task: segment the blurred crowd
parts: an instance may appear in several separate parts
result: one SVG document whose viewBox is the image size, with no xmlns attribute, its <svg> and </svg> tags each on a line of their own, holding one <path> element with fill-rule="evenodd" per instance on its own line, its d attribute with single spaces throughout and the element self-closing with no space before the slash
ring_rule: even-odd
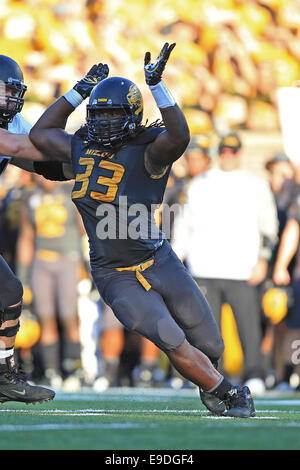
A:
<svg viewBox="0 0 300 470">
<path fill-rule="evenodd" d="M 108 62 L 111 75 L 125 76 L 137 83 L 144 97 L 145 116 L 151 121 L 158 117 L 158 111 L 144 82 L 143 59 L 147 50 L 155 57 L 164 42 L 177 42 L 164 76 L 170 89 L 185 112 L 192 136 L 191 143 L 185 154 L 173 167 L 165 197 L 165 207 L 177 204 L 185 210 L 174 216 L 170 242 L 208 299 L 222 330 L 226 348 L 220 370 L 238 383 L 252 380 L 252 390 L 261 393 L 266 389 L 296 390 L 300 383 L 299 374 L 300 312 L 299 236 L 300 208 L 298 170 L 281 148 L 257 169 L 265 176 L 247 172 L 243 166 L 245 147 L 238 131 L 281 131 L 276 92 L 279 87 L 292 86 L 300 77 L 300 29 L 299 0 L 134 0 L 127 2 L 120 0 L 2 0 L 0 6 L 0 52 L 15 59 L 22 68 L 28 89 L 22 114 L 33 124 L 54 99 L 67 91 L 97 62 Z M 92 283 L 89 271 L 86 234 L 70 199 L 72 184 L 48 182 L 11 165 L 0 179 L 0 251 L 24 285 L 24 310 L 15 348 L 25 371 L 33 380 L 67 390 L 77 390 L 84 385 L 100 391 L 112 386 L 168 386 L 178 388 L 192 386 L 172 369 L 167 359 L 152 343 L 126 331 L 103 303 Z M 85 118 L 85 106 L 81 105 L 72 115 L 68 123 L 68 130 L 77 130 Z M 157 223 L 162 223 L 162 212 L 158 214 Z"/>
<path fill-rule="evenodd" d="M 148 113 L 154 112 L 151 97 L 144 85 L 143 68 L 143 58 L 147 49 L 156 55 L 164 42 L 178 42 L 164 76 L 176 98 L 184 108 L 193 133 L 209 132 L 214 128 L 236 126 L 253 130 L 260 129 L 278 129 L 279 123 L 276 105 L 276 88 L 291 85 L 300 77 L 300 54 L 299 40 L 300 30 L 299 0 L 154 0 L 132 0 L 128 2 L 120 0 L 2 0 L 0 7 L 0 49 L 4 54 L 14 57 L 24 71 L 26 83 L 30 83 L 24 113 L 29 120 L 35 121 L 46 105 L 50 104 L 55 96 L 65 92 L 96 62 L 106 62 L 110 65 L 111 75 L 125 76 L 138 84 L 144 94 Z M 70 126 L 75 126 L 83 108 L 71 119 Z"/>
</svg>

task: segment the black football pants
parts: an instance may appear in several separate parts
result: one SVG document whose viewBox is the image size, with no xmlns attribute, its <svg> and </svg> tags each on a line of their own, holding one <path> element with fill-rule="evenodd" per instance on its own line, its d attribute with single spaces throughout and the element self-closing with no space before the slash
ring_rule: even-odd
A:
<svg viewBox="0 0 300 470">
<path fill-rule="evenodd" d="M 186 338 L 188 342 L 208 356 L 212 361 L 216 361 L 222 355 L 224 346 L 219 329 L 208 304 L 197 285 L 176 255 L 168 242 L 164 240 L 164 244 L 153 254 L 154 264 L 142 273 L 151 286 L 150 290 L 146 291 L 136 277 L 135 272 L 127 271 L 120 272 L 112 268 L 100 268 L 93 271 L 93 278 L 103 299 L 112 309 L 117 318 L 128 330 L 136 332 L 147 338 L 164 351 L 171 351 L 177 349 Z"/>
</svg>

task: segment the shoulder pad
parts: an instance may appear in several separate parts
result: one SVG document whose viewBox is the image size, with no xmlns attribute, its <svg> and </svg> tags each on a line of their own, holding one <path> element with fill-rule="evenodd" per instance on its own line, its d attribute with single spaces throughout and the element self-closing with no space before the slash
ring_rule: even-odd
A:
<svg viewBox="0 0 300 470">
<path fill-rule="evenodd" d="M 29 134 L 30 131 L 32 126 L 19 112 L 18 114 L 16 114 L 12 121 L 13 122 L 8 123 L 8 130 L 13 133 L 20 134 Z"/>
</svg>

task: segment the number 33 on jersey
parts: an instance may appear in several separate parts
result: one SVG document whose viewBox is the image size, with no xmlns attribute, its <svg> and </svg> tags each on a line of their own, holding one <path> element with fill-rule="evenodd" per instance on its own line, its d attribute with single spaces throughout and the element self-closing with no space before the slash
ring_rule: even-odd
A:
<svg viewBox="0 0 300 470">
<path fill-rule="evenodd" d="M 102 169 L 110 171 L 110 176 L 99 176 L 96 181 L 96 185 L 104 187 L 104 192 L 89 189 L 90 178 L 95 164 L 95 159 L 91 157 L 80 157 L 78 163 L 80 166 L 85 167 L 85 172 L 76 174 L 75 185 L 80 182 L 81 186 L 79 190 L 73 190 L 72 195 L 72 199 L 75 199 L 85 197 L 88 193 L 88 196 L 99 201 L 109 203 L 114 201 L 118 190 L 118 185 L 121 181 L 125 172 L 125 168 L 120 164 L 105 160 L 100 160 L 98 167 Z"/>
</svg>

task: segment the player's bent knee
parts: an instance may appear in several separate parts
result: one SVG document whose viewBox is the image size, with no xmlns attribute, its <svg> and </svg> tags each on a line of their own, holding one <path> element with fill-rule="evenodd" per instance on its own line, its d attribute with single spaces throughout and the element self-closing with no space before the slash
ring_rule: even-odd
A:
<svg viewBox="0 0 300 470">
<path fill-rule="evenodd" d="M 15 305 L 21 302 L 23 295 L 23 287 L 21 282 L 16 276 L 7 280 L 1 287 L 0 303 L 0 307 L 2 310 L 7 308 L 13 305 Z"/>
<path fill-rule="evenodd" d="M 2 286 L 0 301 L 0 336 L 5 337 L 12 337 L 16 335 L 20 327 L 19 321 L 14 325 L 6 326 L 5 323 L 11 321 L 18 320 L 21 314 L 22 308 L 22 304 L 23 288 L 22 284 L 18 278 L 14 276 L 8 279 Z"/>
<path fill-rule="evenodd" d="M 224 343 L 222 338 L 220 337 L 219 339 L 211 343 L 206 343 L 205 347 L 205 351 L 202 351 L 209 357 L 212 362 L 215 362 L 223 355 L 224 351 Z"/>
<path fill-rule="evenodd" d="M 205 354 L 212 362 L 216 361 L 223 355 L 224 351 L 224 343 L 222 338 L 220 334 L 216 335 L 212 335 L 203 337 L 204 336 L 200 334 L 196 335 L 194 334 L 188 336 L 188 339 L 191 344 Z"/>
</svg>

